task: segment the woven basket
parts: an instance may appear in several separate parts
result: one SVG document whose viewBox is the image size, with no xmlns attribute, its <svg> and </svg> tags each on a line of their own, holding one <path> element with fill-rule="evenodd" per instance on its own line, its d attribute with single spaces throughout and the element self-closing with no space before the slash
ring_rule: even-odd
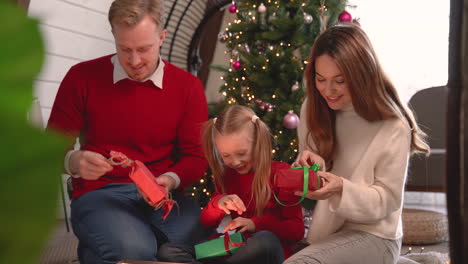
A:
<svg viewBox="0 0 468 264">
<path fill-rule="evenodd" d="M 438 243 L 448 241 L 448 220 L 446 215 L 437 212 L 417 209 L 403 209 L 402 217 L 403 225 L 403 244 L 412 245 L 416 244 L 421 245 Z"/>
</svg>

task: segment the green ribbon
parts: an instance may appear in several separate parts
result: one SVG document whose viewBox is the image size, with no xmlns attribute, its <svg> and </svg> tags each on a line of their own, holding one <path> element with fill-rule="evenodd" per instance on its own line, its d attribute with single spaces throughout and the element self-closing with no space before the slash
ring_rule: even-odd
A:
<svg viewBox="0 0 468 264">
<path fill-rule="evenodd" d="M 316 172 L 320 170 L 320 166 L 318 163 L 314 163 L 311 167 L 303 166 L 305 167 L 295 167 L 291 169 L 303 169 L 304 171 L 303 175 L 304 175 L 303 187 L 303 191 L 301 196 L 298 202 L 291 204 L 285 204 L 281 202 L 278 198 L 275 193 L 273 193 L 274 197 L 278 204 L 282 205 L 283 206 L 293 206 L 297 205 L 302 202 L 305 198 L 308 190 L 309 176 L 309 170 L 312 170 Z M 317 182 L 318 180 L 317 189 L 321 188 L 321 184 L 320 177 L 317 176 Z M 275 183 L 276 181 L 276 173 L 275 175 Z"/>
</svg>

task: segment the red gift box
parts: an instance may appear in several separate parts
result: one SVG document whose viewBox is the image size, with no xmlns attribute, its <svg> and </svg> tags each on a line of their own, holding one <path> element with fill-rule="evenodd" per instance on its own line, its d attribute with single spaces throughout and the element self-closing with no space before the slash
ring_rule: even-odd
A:
<svg viewBox="0 0 468 264">
<path fill-rule="evenodd" d="M 302 202 L 305 198 L 306 194 L 308 190 L 314 191 L 319 189 L 323 186 L 325 182 L 324 178 L 317 175 L 319 168 L 318 164 L 315 164 L 311 167 L 295 167 L 295 168 L 279 170 L 276 174 L 274 179 L 275 183 L 276 190 L 274 194 L 274 198 L 280 205 L 287 206 L 291 206 L 296 205 Z M 278 197 L 281 193 L 288 192 L 293 192 L 295 191 L 303 191 L 302 195 L 299 200 L 299 201 L 293 204 L 285 204 L 280 201 Z"/>
<path fill-rule="evenodd" d="M 308 190 L 314 191 L 319 189 L 323 186 L 324 182 L 324 178 L 318 176 L 314 169 L 306 167 L 305 168 L 301 167 L 297 167 L 295 168 L 279 170 L 276 174 L 275 179 L 276 183 L 275 186 L 283 191 L 299 191 L 303 190 L 305 176 L 304 178 L 305 170 L 309 171 L 308 172 Z"/>
<path fill-rule="evenodd" d="M 155 177 L 151 172 L 146 166 L 145 164 L 137 160 L 133 161 L 120 152 L 111 151 L 111 158 L 109 159 L 113 165 L 119 165 L 123 167 L 131 166 L 132 168 L 129 177 L 133 180 L 140 190 L 146 197 L 151 205 L 158 209 L 162 207 L 164 212 L 163 219 L 167 217 L 171 210 L 175 202 L 171 199 L 170 194 L 165 187 L 157 183 Z"/>
<path fill-rule="evenodd" d="M 163 218 L 164 220 L 170 212 L 173 206 L 174 201 L 169 198 L 168 195 L 167 189 L 163 186 L 157 183 L 155 177 L 143 163 L 137 160 L 134 163 L 132 170 L 129 176 L 136 184 L 143 193 L 148 199 L 150 204 L 158 208 L 162 207 L 164 211 Z"/>
</svg>

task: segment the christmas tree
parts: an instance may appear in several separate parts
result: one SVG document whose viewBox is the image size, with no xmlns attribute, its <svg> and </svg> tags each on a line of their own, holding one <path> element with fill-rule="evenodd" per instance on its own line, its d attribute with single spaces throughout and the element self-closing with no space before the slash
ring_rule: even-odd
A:
<svg viewBox="0 0 468 264">
<path fill-rule="evenodd" d="M 222 77 L 224 84 L 219 90 L 225 100 L 211 107 L 210 114 L 215 117 L 218 111 L 231 104 L 245 105 L 253 109 L 260 118 L 270 127 L 273 137 L 273 149 L 274 159 L 289 163 L 293 162 L 298 153 L 298 146 L 296 130 L 299 122 L 298 114 L 304 98 L 303 73 L 307 63 L 307 58 L 316 37 L 328 27 L 339 22 L 352 22 L 352 17 L 345 9 L 347 0 L 239 0 L 234 2 L 228 7 L 230 12 L 236 14 L 236 19 L 228 24 L 224 30 L 219 34 L 219 41 L 226 44 L 226 52 L 231 55 L 230 66 L 211 66 L 225 73 Z M 208 172 L 199 183 L 191 187 L 190 191 L 195 198 L 203 206 L 213 188 Z"/>
</svg>

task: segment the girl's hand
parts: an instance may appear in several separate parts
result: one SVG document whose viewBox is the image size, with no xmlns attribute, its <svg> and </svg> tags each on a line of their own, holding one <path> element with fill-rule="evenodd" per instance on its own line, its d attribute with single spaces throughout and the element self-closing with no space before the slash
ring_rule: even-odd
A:
<svg viewBox="0 0 468 264">
<path fill-rule="evenodd" d="M 314 163 L 318 163 L 319 164 L 321 169 L 325 169 L 325 163 L 323 158 L 317 154 L 308 150 L 305 150 L 300 153 L 296 159 L 292 164 L 291 167 L 305 167 L 303 166 L 309 167 L 313 165 Z"/>
<path fill-rule="evenodd" d="M 251 232 L 255 232 L 255 226 L 254 222 L 250 219 L 242 217 L 237 217 L 229 222 L 225 227 L 223 231 L 224 232 L 226 232 L 230 230 L 239 229 L 238 231 L 240 232 L 244 232 L 246 231 Z"/>
<path fill-rule="evenodd" d="M 218 207 L 223 210 L 224 210 L 226 214 L 230 214 L 230 210 L 236 211 L 239 215 L 240 215 L 247 210 L 242 200 L 235 194 L 230 194 L 232 195 L 226 195 L 221 198 L 218 202 Z"/>
<path fill-rule="evenodd" d="M 308 199 L 317 200 L 325 200 L 336 194 L 342 195 L 343 185 L 343 180 L 342 178 L 331 173 L 322 171 L 317 171 L 318 176 L 322 177 L 326 180 L 324 186 L 318 190 L 314 191 L 308 191 L 306 196 Z M 302 191 L 296 191 L 294 194 L 298 196 L 302 196 Z"/>
</svg>

